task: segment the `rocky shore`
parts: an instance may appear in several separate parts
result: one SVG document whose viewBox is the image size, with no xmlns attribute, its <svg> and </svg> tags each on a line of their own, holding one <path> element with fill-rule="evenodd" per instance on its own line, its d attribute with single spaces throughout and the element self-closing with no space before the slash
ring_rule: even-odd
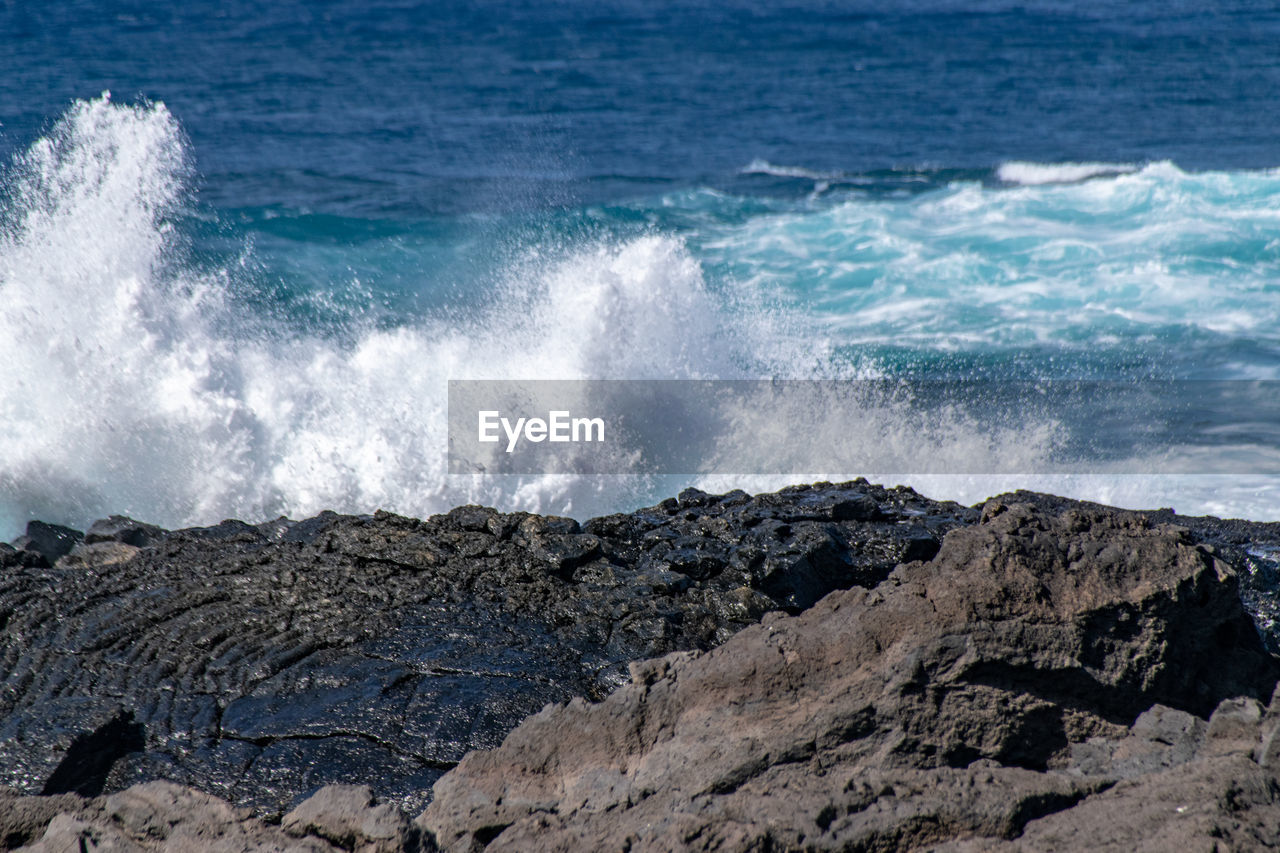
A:
<svg viewBox="0 0 1280 853">
<path fill-rule="evenodd" d="M 382 513 L 168 531 L 116 516 L 82 532 L 36 523 L 0 557 L 0 847 L 37 849 L 412 850 L 1063 850 L 1280 849 L 1280 659 L 1273 653 L 1280 526 L 1127 511 L 1019 492 L 972 509 L 858 481 L 797 487 L 766 495 L 683 493 L 652 508 L 585 521 L 466 507 L 422 521 Z"/>
</svg>

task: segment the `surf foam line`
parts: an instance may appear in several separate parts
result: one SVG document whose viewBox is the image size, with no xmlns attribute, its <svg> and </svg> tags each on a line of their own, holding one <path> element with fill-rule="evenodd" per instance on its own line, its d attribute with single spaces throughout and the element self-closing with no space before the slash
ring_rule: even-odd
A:
<svg viewBox="0 0 1280 853">
<path fill-rule="evenodd" d="M 997 179 L 1007 183 L 1032 186 L 1057 183 L 1074 183 L 1102 176 L 1115 176 L 1139 171 L 1140 167 L 1134 164 L 1085 162 L 1043 163 L 1020 161 L 1011 161 L 1001 164 L 996 171 Z"/>
<path fill-rule="evenodd" d="M 1280 375 L 1280 290 L 1280 241 L 1276 237 L 1276 209 L 1280 194 L 1280 171 L 1188 172 L 1163 162 L 1079 182 L 1062 182 L 1065 166 L 1035 166 L 1056 180 L 1034 185 L 987 186 L 975 181 L 954 182 L 908 198 L 848 198 L 706 227 L 695 241 L 700 260 L 714 274 L 730 276 L 745 286 L 772 286 L 803 302 L 838 345 L 939 353 L 1053 350 L 1067 367 L 1106 351 L 1122 362 L 1146 353 L 1159 365 L 1172 360 L 1206 378 L 1274 378 Z"/>
</svg>

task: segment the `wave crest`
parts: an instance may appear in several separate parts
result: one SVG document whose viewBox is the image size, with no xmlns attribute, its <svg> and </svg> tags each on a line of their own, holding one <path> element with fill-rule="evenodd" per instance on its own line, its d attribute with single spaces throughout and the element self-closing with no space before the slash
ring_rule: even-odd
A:
<svg viewBox="0 0 1280 853">
<path fill-rule="evenodd" d="M 1133 164 L 1082 162 L 1070 162 L 1050 164 L 1020 161 L 1011 161 L 1000 165 L 996 171 L 997 179 L 1006 183 L 1030 186 L 1058 183 L 1074 183 L 1097 177 L 1127 174 L 1139 171 L 1140 167 Z"/>
</svg>

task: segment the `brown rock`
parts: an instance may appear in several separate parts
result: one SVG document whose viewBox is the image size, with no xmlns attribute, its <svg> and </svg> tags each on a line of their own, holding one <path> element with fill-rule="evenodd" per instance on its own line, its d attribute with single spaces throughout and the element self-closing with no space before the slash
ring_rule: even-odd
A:
<svg viewBox="0 0 1280 853">
<path fill-rule="evenodd" d="M 142 853 L 145 849 L 142 845 L 131 840 L 109 824 L 101 821 L 91 822 L 66 813 L 60 813 L 52 819 L 40 841 L 22 850 L 32 853 L 75 853 L 87 850 L 104 853 Z"/>
<path fill-rule="evenodd" d="M 217 797 L 168 782 L 150 782 L 108 796 L 88 799 L 72 795 L 52 797 L 19 797 L 0 795 L 0 825 L 7 833 L 0 841 L 7 847 L 30 843 L 19 849 L 33 853 L 79 853 L 84 850 L 141 853 L 148 851 L 236 853 L 276 851 L 280 853 L 332 853 L 353 848 L 334 844 L 327 839 L 313 835 L 295 837 L 257 819 L 247 809 L 237 809 Z M 385 849 L 407 849 L 403 845 Z"/>
<path fill-rule="evenodd" d="M 1272 850 L 1280 843 L 1280 808 L 1275 777 L 1243 756 L 1220 756 L 1191 762 L 1172 771 L 1125 780 L 1071 808 L 1028 823 L 1019 838 L 1008 842 L 987 838 L 934 847 L 933 853 L 1057 853 L 1061 851 L 1096 851 L 1103 853 L 1168 853 L 1172 851 L 1210 851 L 1214 853 Z"/>
<path fill-rule="evenodd" d="M 1215 829 L 1241 839 L 1266 825 L 1276 780 L 1244 754 L 1193 759 L 1194 755 L 1261 744 L 1259 700 L 1271 697 L 1280 669 L 1266 653 L 1239 601 L 1235 572 L 1175 527 L 1150 525 L 1142 515 L 1075 505 L 1056 512 L 992 502 L 979 526 L 950 532 L 934 561 L 902 565 L 878 588 L 834 593 L 798 617 L 769 616 L 712 652 L 676 654 L 632 667 L 632 682 L 597 705 L 575 700 L 530 717 L 496 750 L 471 753 L 434 787 L 434 801 L 417 821 L 446 849 L 916 849 L 972 839 L 995 845 L 1036 828 L 1048 845 L 1080 814 L 1100 823 L 1095 838 L 1146 839 L 1153 812 L 1133 812 L 1131 825 L 1119 827 L 1143 796 L 1191 799 L 1203 821 L 1187 825 L 1188 838 Z"/>
<path fill-rule="evenodd" d="M 368 853 L 389 853 L 406 848 L 415 833 L 408 819 L 400 810 L 389 804 L 378 804 L 369 786 L 341 785 L 327 785 L 283 817 L 282 828 L 292 836 L 314 835 L 327 840 L 344 849 Z"/>
<path fill-rule="evenodd" d="M 1258 701 L 1250 697 L 1238 697 L 1224 700 L 1214 711 L 1209 720 L 1206 735 L 1206 741 L 1201 751 L 1206 756 L 1237 754 L 1253 757 L 1259 748 L 1260 726 L 1264 709 Z"/>
<path fill-rule="evenodd" d="M 52 796 L 24 796 L 12 789 L 0 789 L 0 843 L 5 847 L 15 847 L 32 843 L 41 838 L 53 818 L 63 812 L 75 814 L 85 801 L 81 797 L 71 794 Z"/>
<path fill-rule="evenodd" d="M 67 554 L 57 561 L 56 567 L 62 569 L 110 566 L 126 562 L 136 556 L 141 549 L 129 544 L 113 541 L 100 541 L 95 543 L 78 545 Z"/>
</svg>

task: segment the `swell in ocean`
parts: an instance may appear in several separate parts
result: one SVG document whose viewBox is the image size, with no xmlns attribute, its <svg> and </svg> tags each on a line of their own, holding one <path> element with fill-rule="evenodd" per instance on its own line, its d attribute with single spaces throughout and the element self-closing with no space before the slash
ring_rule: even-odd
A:
<svg viewBox="0 0 1280 853">
<path fill-rule="evenodd" d="M 1202 475 L 1036 475 L 1037 461 L 1054 451 L 1056 423 L 1032 415 L 994 431 L 961 416 L 923 431 L 911 407 L 873 412 L 856 428 L 893 451 L 878 471 L 799 471 L 788 477 L 494 476 L 449 474 L 445 463 L 447 382 L 451 379 L 732 378 L 844 379 L 899 376 L 1272 379 L 1280 373 L 1280 242 L 1273 236 L 1280 172 L 1186 173 L 1173 164 L 1009 164 L 985 174 L 921 173 L 855 176 L 754 162 L 720 186 L 543 212 L 509 227 L 486 265 L 446 263 L 488 232 L 477 225 L 369 222 L 318 223 L 315 216 L 209 210 L 194 192 L 198 165 L 174 116 L 161 104 L 122 105 L 105 96 L 78 103 L 4 173 L 0 260 L 0 538 L 12 538 L 31 517 L 78 526 L 118 512 L 170 526 L 379 508 L 420 516 L 469 502 L 579 516 L 636 507 L 687 485 L 758 490 L 794 481 L 872 475 L 969 503 L 1008 488 L 1035 488 L 1128 506 L 1173 506 L 1179 511 L 1280 519 L 1280 489 L 1275 478 Z M 1025 458 L 1026 476 L 922 475 L 914 459 L 983 458 Z"/>
</svg>

